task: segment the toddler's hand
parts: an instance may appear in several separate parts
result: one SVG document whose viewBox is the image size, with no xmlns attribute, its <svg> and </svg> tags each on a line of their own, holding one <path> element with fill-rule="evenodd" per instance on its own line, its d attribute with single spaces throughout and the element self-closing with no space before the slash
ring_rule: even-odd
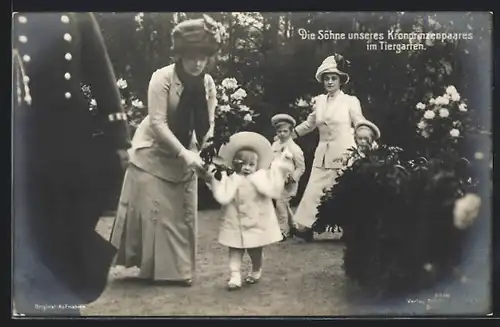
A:
<svg viewBox="0 0 500 327">
<path fill-rule="evenodd" d="M 293 158 L 293 157 L 292 153 L 287 149 L 289 148 L 285 148 L 282 152 L 281 157 L 282 160 L 292 160 Z"/>
</svg>

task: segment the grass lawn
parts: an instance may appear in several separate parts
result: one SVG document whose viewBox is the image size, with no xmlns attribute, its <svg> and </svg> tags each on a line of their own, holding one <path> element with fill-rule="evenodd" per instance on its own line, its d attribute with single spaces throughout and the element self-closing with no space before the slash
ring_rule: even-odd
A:
<svg viewBox="0 0 500 327">
<path fill-rule="evenodd" d="M 346 279 L 342 267 L 343 244 L 335 241 L 333 233 L 325 233 L 316 237 L 316 242 L 308 243 L 294 239 L 265 248 L 263 278 L 258 284 L 243 287 L 240 291 L 229 292 L 226 288 L 228 277 L 228 251 L 217 243 L 217 210 L 206 210 L 199 213 L 199 236 L 197 266 L 197 276 L 192 287 L 156 286 L 142 284 L 132 279 L 137 273 L 136 268 L 113 267 L 110 273 L 108 287 L 99 299 L 82 310 L 82 315 L 126 315 L 143 316 L 210 315 L 235 316 L 273 315 L 326 316 L 372 314 L 411 314 L 454 313 L 473 310 L 474 305 L 484 308 L 484 303 L 471 304 L 467 295 L 444 297 L 440 293 L 439 298 L 428 296 L 404 300 L 394 303 L 375 306 L 373 303 L 348 300 L 353 291 Z M 96 229 L 107 239 L 113 222 L 113 217 L 103 217 Z M 248 270 L 250 266 L 249 258 L 245 256 L 244 269 Z M 469 285 L 474 289 L 474 279 L 469 279 Z"/>
</svg>

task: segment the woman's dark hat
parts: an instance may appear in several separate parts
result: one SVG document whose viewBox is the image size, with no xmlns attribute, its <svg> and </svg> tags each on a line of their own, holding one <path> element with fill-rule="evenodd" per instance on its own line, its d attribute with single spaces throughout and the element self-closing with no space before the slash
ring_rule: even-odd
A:
<svg viewBox="0 0 500 327">
<path fill-rule="evenodd" d="M 207 15 L 203 15 L 203 18 L 187 20 L 180 23 L 172 30 L 172 51 L 178 54 L 189 52 L 199 52 L 211 56 L 216 54 L 220 48 L 222 41 L 222 24 L 218 23 Z"/>
</svg>

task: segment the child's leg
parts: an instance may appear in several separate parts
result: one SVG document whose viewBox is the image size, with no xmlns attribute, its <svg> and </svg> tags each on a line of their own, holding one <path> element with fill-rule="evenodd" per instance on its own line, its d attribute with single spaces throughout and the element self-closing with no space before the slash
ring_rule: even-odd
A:
<svg viewBox="0 0 500 327">
<path fill-rule="evenodd" d="M 276 200 L 276 212 L 278 219 L 278 220 L 282 234 L 287 235 L 289 232 L 289 212 L 288 210 L 290 198 L 289 196 L 284 196 L 281 198 Z"/>
<path fill-rule="evenodd" d="M 246 283 L 254 283 L 258 281 L 260 279 L 262 270 L 263 258 L 263 248 L 261 247 L 257 247 L 259 248 L 255 248 L 247 249 L 247 252 L 251 260 L 252 266 L 252 270 L 245 280 Z"/>
<path fill-rule="evenodd" d="M 230 275 L 230 279 L 228 285 L 229 288 L 237 288 L 241 287 L 241 270 L 242 258 L 244 253 L 244 249 L 229 248 L 229 261 Z"/>
<path fill-rule="evenodd" d="M 292 210 L 290 205 L 290 201 L 287 202 L 288 221 L 288 225 L 290 230 L 294 230 L 297 228 L 297 224 L 295 223 L 293 218 L 294 216 L 294 214 Z"/>
</svg>

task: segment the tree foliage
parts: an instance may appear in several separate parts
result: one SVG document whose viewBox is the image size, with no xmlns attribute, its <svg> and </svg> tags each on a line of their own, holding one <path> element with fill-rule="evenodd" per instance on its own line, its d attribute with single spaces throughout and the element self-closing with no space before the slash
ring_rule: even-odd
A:
<svg viewBox="0 0 500 327">
<path fill-rule="evenodd" d="M 486 67 L 491 59 L 491 17 L 486 13 L 441 13 L 329 12 L 296 12 L 266 13 L 250 12 L 240 13 L 214 12 L 209 15 L 226 26 L 227 37 L 215 68 L 211 73 L 219 85 L 225 77 L 235 77 L 248 94 L 247 103 L 258 115 L 251 129 L 271 138 L 275 133 L 269 121 L 271 116 L 279 112 L 289 112 L 302 120 L 305 114 L 295 105 L 299 99 L 308 99 L 323 92 L 322 86 L 315 81 L 314 74 L 321 61 L 333 52 L 340 53 L 352 63 L 347 69 L 352 79 L 344 90 L 360 99 L 365 116 L 376 123 L 382 131 L 382 142 L 399 146 L 408 151 L 417 149 L 414 115 L 415 104 L 432 94 L 440 94 L 444 85 L 455 85 L 467 100 L 472 121 L 486 131 L 490 130 L 490 94 L 491 78 Z M 129 87 L 147 107 L 147 89 L 152 72 L 172 62 L 170 33 L 174 25 L 183 19 L 200 17 L 202 13 L 99 13 L 98 17 L 117 76 L 128 81 Z M 365 40 L 316 40 L 302 39 L 299 32 L 302 28 L 309 31 L 328 30 L 338 33 L 386 33 L 391 30 L 406 32 L 473 32 L 473 40 L 419 41 L 425 43 L 426 49 L 422 51 L 368 51 Z M 304 151 L 309 168 L 317 141 L 317 133 L 312 133 L 298 141 Z M 298 198 L 299 200 L 309 175 L 309 169 L 300 180 Z M 482 142 L 483 152 L 489 152 L 488 143 Z M 477 142 L 470 137 L 468 142 Z"/>
</svg>

